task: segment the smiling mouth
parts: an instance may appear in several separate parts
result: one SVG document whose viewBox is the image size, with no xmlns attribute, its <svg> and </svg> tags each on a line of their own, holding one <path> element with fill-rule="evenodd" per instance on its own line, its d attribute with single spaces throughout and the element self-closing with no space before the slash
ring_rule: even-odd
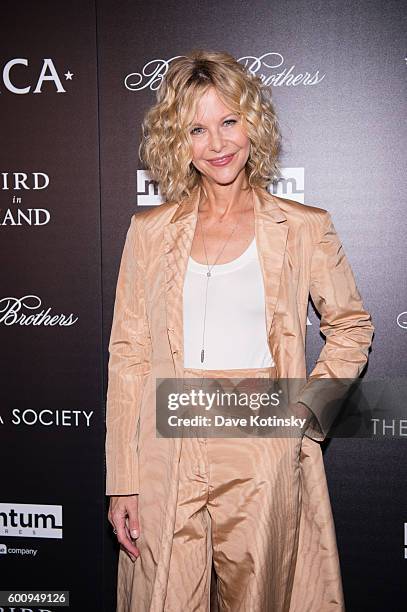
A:
<svg viewBox="0 0 407 612">
<path fill-rule="evenodd" d="M 207 161 L 213 165 L 218 166 L 222 166 L 227 164 L 231 161 L 235 154 L 231 154 L 220 157 L 208 160 Z"/>
</svg>

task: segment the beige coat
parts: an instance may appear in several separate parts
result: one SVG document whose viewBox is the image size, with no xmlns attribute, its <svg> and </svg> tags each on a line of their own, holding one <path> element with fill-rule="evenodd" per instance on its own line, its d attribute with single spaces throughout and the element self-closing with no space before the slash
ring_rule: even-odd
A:
<svg viewBox="0 0 407 612">
<path fill-rule="evenodd" d="M 198 187 L 183 204 L 168 202 L 132 216 L 120 264 L 109 350 L 106 427 L 107 496 L 139 493 L 140 546 L 147 540 L 149 553 L 132 564 L 124 552 L 120 552 L 118 610 L 163 610 L 176 508 L 179 459 L 182 439 L 155 438 L 155 378 L 183 377 L 183 283 L 197 219 L 197 209 L 202 190 Z M 350 267 L 327 210 L 279 198 L 258 187 L 253 192 L 255 207 L 255 235 L 264 281 L 266 322 L 270 347 L 275 363 L 278 378 L 302 379 L 304 383 L 298 398 L 311 408 L 314 418 L 302 442 L 301 462 L 302 476 L 302 507 L 297 561 L 290 612 L 343 610 L 343 603 L 334 527 L 319 441 L 324 439 L 336 414 L 328 414 L 315 382 L 319 379 L 336 378 L 355 379 L 366 364 L 374 330 L 370 314 L 365 310 Z M 305 341 L 309 293 L 321 317 L 320 329 L 327 339 L 310 376 L 306 378 Z M 130 592 L 136 574 L 138 582 L 137 605 Z"/>
</svg>

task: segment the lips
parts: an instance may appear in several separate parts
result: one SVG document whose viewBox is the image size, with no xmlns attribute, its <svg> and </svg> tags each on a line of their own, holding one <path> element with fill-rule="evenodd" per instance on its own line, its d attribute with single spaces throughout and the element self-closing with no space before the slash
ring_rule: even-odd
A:
<svg viewBox="0 0 407 612">
<path fill-rule="evenodd" d="M 207 161 L 212 165 L 217 167 L 220 166 L 224 166 L 228 164 L 233 159 L 234 155 L 235 154 L 231 154 L 229 155 L 213 159 Z"/>
</svg>

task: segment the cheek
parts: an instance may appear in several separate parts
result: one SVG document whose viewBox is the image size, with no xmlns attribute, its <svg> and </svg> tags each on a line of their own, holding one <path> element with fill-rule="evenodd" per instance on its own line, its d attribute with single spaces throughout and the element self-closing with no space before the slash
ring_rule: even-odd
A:
<svg viewBox="0 0 407 612">
<path fill-rule="evenodd" d="M 250 145 L 250 140 L 247 135 L 246 133 L 242 133 L 240 139 L 242 148 L 249 149 Z"/>
<path fill-rule="evenodd" d="M 195 160 L 199 161 L 203 156 L 204 146 L 203 148 L 202 143 L 198 142 L 193 142 L 191 148 L 191 155 L 193 160 Z"/>
<path fill-rule="evenodd" d="M 239 145 L 241 149 L 241 156 L 245 159 L 245 163 L 246 163 L 249 157 L 250 151 L 250 141 L 246 135 L 243 135 L 239 143 Z"/>
<path fill-rule="evenodd" d="M 250 145 L 250 140 L 245 132 L 242 131 L 237 134 L 236 135 L 235 141 L 236 143 L 241 149 L 249 151 Z"/>
</svg>

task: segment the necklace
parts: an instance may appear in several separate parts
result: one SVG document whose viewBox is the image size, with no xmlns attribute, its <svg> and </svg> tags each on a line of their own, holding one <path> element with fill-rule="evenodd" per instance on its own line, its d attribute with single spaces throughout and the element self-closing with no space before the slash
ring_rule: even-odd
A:
<svg viewBox="0 0 407 612">
<path fill-rule="evenodd" d="M 206 278 L 205 302 L 203 322 L 202 341 L 202 346 L 200 356 L 200 360 L 202 364 L 204 362 L 205 354 L 205 334 L 206 322 L 207 300 L 209 281 L 212 275 L 211 271 L 215 265 L 223 251 L 233 235 L 241 220 L 241 215 L 235 225 L 231 233 L 223 245 L 214 262 L 211 266 L 209 266 L 204 236 L 203 226 L 199 214 L 199 207 L 198 210 L 198 218 L 200 225 L 205 255 L 207 269 Z"/>
</svg>

